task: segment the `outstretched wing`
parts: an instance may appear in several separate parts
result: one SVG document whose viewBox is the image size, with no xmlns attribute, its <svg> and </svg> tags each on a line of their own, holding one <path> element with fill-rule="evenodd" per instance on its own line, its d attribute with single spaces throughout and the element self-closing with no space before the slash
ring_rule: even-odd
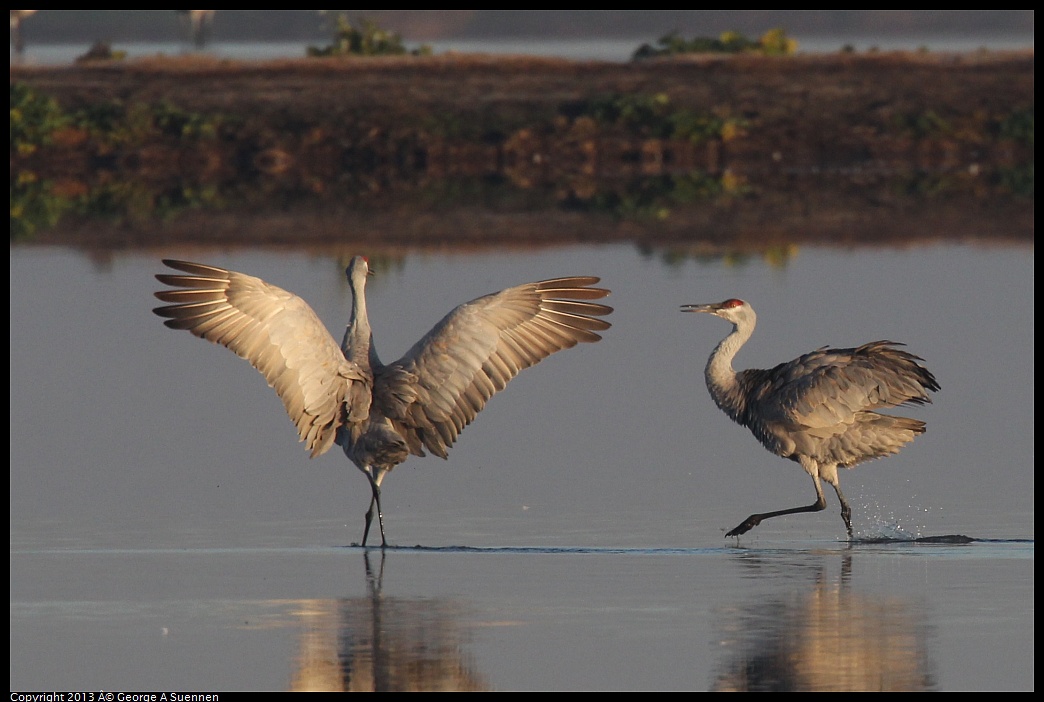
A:
<svg viewBox="0 0 1044 702">
<path fill-rule="evenodd" d="M 164 260 L 165 265 L 190 275 L 159 274 L 158 281 L 176 288 L 155 293 L 156 297 L 171 304 L 154 310 L 157 315 L 168 319 L 163 324 L 174 329 L 185 329 L 197 336 L 225 346 L 251 363 L 277 392 L 313 458 L 326 452 L 334 442 L 338 427 L 355 416 L 365 419 L 369 411 L 369 380 L 358 366 L 348 361 L 333 338 L 308 304 L 297 296 L 258 278 L 212 266 L 175 260 Z"/>
<path fill-rule="evenodd" d="M 443 458 L 463 428 L 472 421 L 488 400 L 521 371 L 558 351 L 583 343 L 598 341 L 611 324 L 599 318 L 610 313 L 613 308 L 589 301 L 607 297 L 609 290 L 591 287 L 600 280 L 595 277 L 568 277 L 520 285 L 457 306 L 398 361 L 375 370 L 374 401 L 380 411 L 392 421 L 416 455 L 424 455 L 424 448 Z"/>
<path fill-rule="evenodd" d="M 765 372 L 757 402 L 763 409 L 767 403 L 774 404 L 782 415 L 774 418 L 805 427 L 823 427 L 852 422 L 855 413 L 908 404 L 923 404 L 931 401 L 928 392 L 938 390 L 939 386 L 933 375 L 922 365 L 922 358 L 896 348 L 903 344 L 887 341 L 875 341 L 856 348 L 838 349 L 823 348 Z"/>
</svg>

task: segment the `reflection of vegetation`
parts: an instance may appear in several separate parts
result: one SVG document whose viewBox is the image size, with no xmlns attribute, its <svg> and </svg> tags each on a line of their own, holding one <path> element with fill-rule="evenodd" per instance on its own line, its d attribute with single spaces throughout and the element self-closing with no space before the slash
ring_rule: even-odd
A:
<svg viewBox="0 0 1044 702">
<path fill-rule="evenodd" d="M 589 101 L 581 108 L 581 112 L 601 123 L 626 128 L 634 134 L 647 138 L 672 139 L 686 139 L 696 143 L 714 138 L 722 138 L 743 128 L 745 124 L 742 120 L 722 117 L 708 113 L 698 113 L 690 109 L 674 107 L 669 96 L 663 93 L 651 95 L 629 93 L 597 97 Z"/>
<path fill-rule="evenodd" d="M 906 196 L 912 196 L 918 198 L 928 198 L 938 196 L 954 189 L 958 181 L 958 176 L 947 173 L 942 174 L 930 173 L 911 173 L 893 181 L 893 187 L 896 193 Z"/>
<path fill-rule="evenodd" d="M 186 210 L 204 207 L 218 208 L 224 204 L 215 187 L 198 187 L 181 183 L 165 188 L 145 186 L 138 181 L 120 181 L 106 184 L 86 194 L 82 201 L 82 213 L 105 218 L 117 223 L 125 221 L 143 222 L 150 221 L 166 221 Z"/>
<path fill-rule="evenodd" d="M 554 117 L 554 108 L 549 106 L 543 114 L 535 115 L 528 109 L 524 112 L 507 112 L 499 110 L 485 109 L 457 113 L 443 110 L 429 111 L 419 115 L 416 121 L 409 123 L 403 122 L 404 126 L 412 127 L 416 124 L 416 135 L 422 139 L 431 138 L 470 142 L 486 145 L 494 145 L 502 143 L 507 135 L 521 129 L 531 127 L 536 119 L 550 122 Z"/>
<path fill-rule="evenodd" d="M 569 197 L 562 205 L 568 208 L 582 211 L 605 213 L 628 219 L 664 219 L 669 216 L 672 208 L 708 200 L 727 193 L 723 180 L 698 171 L 688 173 L 676 175 L 667 174 L 656 176 L 636 178 L 625 183 L 622 187 L 598 190 L 585 198 Z"/>
<path fill-rule="evenodd" d="M 30 174 L 21 174 L 10 182 L 10 238 L 11 242 L 29 239 L 38 229 L 55 227 L 63 215 L 76 205 L 72 198 L 58 194 L 50 184 L 40 182 Z"/>
<path fill-rule="evenodd" d="M 896 128 L 900 132 L 915 138 L 923 138 L 935 136 L 941 136 L 952 132 L 952 126 L 932 109 L 922 113 L 897 115 L 893 120 Z"/>
<path fill-rule="evenodd" d="M 333 43 L 325 47 L 308 47 L 306 55 L 314 57 L 349 56 L 379 56 L 428 55 L 432 53 L 430 47 L 424 46 L 412 51 L 407 50 L 398 34 L 381 29 L 374 21 L 363 18 L 356 27 L 345 14 L 341 13 L 337 16 L 334 31 Z"/>
<path fill-rule="evenodd" d="M 794 259 L 798 252 L 798 246 L 794 244 L 769 245 L 756 251 L 723 250 L 709 251 L 695 251 L 689 248 L 667 248 L 639 247 L 640 252 L 647 257 L 656 257 L 668 267 L 677 268 L 690 261 L 703 265 L 724 265 L 731 268 L 741 268 L 760 260 L 771 268 L 778 269 L 786 268 L 790 261 Z"/>
<path fill-rule="evenodd" d="M 1000 121 L 997 130 L 1000 137 L 1027 144 L 1031 147 L 1034 145 L 1034 109 L 1031 108 L 1014 112 Z"/>
<path fill-rule="evenodd" d="M 1027 146 L 1031 153 L 1034 145 L 1034 109 L 1031 107 L 1000 116 L 993 116 L 976 113 L 969 117 L 943 117 L 931 109 L 921 113 L 908 113 L 895 116 L 891 124 L 901 136 L 925 142 L 926 149 L 939 148 L 944 152 L 970 148 L 979 149 L 987 147 L 1003 153 L 1013 144 L 1018 151 Z M 904 193 L 920 196 L 932 196 L 968 188 L 968 179 L 962 170 L 947 169 L 942 172 L 920 172 L 909 174 L 897 182 Z M 1021 197 L 1034 197 L 1034 165 L 1031 157 L 1029 162 L 1010 166 L 1003 160 L 983 181 L 984 185 Z M 977 176 L 977 164 L 973 162 L 969 167 Z M 1002 142 L 1010 142 L 1007 148 Z"/>
<path fill-rule="evenodd" d="M 27 240 L 39 230 L 56 226 L 62 217 L 72 215 L 109 220 L 115 225 L 128 222 L 141 223 L 166 221 L 187 210 L 205 207 L 217 209 L 224 205 L 216 186 L 195 187 L 181 182 L 164 188 L 137 180 L 109 181 L 90 189 L 82 183 L 58 183 L 38 180 L 32 174 L 22 173 L 10 183 L 10 223 L 11 241 Z"/>
<path fill-rule="evenodd" d="M 12 83 L 10 87 L 10 146 L 12 154 L 27 155 L 52 142 L 54 134 L 68 124 L 70 119 L 53 98 L 41 95 L 24 84 Z"/>
<path fill-rule="evenodd" d="M 11 149 L 22 155 L 27 155 L 54 143 L 56 135 L 63 130 L 77 130 L 90 136 L 95 142 L 94 146 L 142 145 L 166 138 L 176 138 L 178 147 L 186 147 L 185 140 L 210 139 L 216 137 L 224 119 L 218 116 L 190 113 L 165 102 L 154 104 L 133 103 L 129 106 L 119 101 L 93 103 L 83 109 L 64 111 L 53 98 L 41 95 L 24 84 L 15 83 L 10 86 L 11 112 Z"/>
<path fill-rule="evenodd" d="M 222 118 L 191 113 L 165 102 L 161 102 L 144 111 L 144 121 L 164 135 L 185 139 L 198 139 L 202 140 L 216 138 Z"/>
<path fill-rule="evenodd" d="M 87 99 L 81 109 L 63 109 L 57 101 L 16 82 L 11 84 L 11 238 L 18 239 L 55 224 L 63 214 L 136 224 L 166 220 L 188 208 L 202 207 L 272 211 L 294 207 L 319 210 L 333 206 L 422 208 L 427 211 L 482 207 L 502 213 L 563 209 L 638 221 L 664 230 L 704 203 L 729 205 L 730 196 L 748 194 L 763 174 L 752 159 L 752 146 L 742 142 L 750 125 L 724 108 L 709 111 L 696 104 L 675 102 L 668 93 L 613 93 L 519 105 L 492 99 L 459 111 L 408 98 L 387 115 L 373 115 L 365 106 L 348 106 L 334 115 L 284 110 L 236 115 L 198 114 L 170 104 Z M 935 109 L 911 109 L 897 116 L 886 105 L 853 137 L 890 172 L 874 184 L 903 198 L 1033 196 L 1033 105 L 1006 115 L 931 103 Z M 774 132 L 752 135 L 767 142 Z"/>
<path fill-rule="evenodd" d="M 672 32 L 658 39 L 658 48 L 644 43 L 631 57 L 635 60 L 653 57 L 689 54 L 701 54 L 714 53 L 719 54 L 756 53 L 776 56 L 793 54 L 797 49 L 797 41 L 787 37 L 784 30 L 778 28 L 767 31 L 760 39 L 752 40 L 737 32 L 731 31 L 722 33 L 718 39 L 697 37 L 687 40 Z"/>
<path fill-rule="evenodd" d="M 164 102 L 148 105 L 137 103 L 128 106 L 121 102 L 98 103 L 77 112 L 72 117 L 73 124 L 91 135 L 94 140 L 110 146 L 121 145 L 141 145 L 157 139 L 168 138 L 176 139 L 179 146 L 185 147 L 185 140 L 204 140 L 216 137 L 222 118 L 191 113 Z"/>
<path fill-rule="evenodd" d="M 1006 115 L 994 116 L 977 113 L 961 117 L 955 116 L 945 117 L 933 110 L 916 113 L 910 112 L 893 115 L 891 123 L 895 130 L 903 135 L 919 139 L 926 139 L 946 137 L 972 143 L 990 143 L 1000 140 L 1008 140 L 1033 147 L 1034 143 L 1034 108 L 1016 110 Z"/>
<path fill-rule="evenodd" d="M 1021 168 L 1003 169 L 997 175 L 997 183 L 1004 190 L 1009 191 L 1016 195 L 1030 198 L 1034 197 L 1034 165 L 1030 164 Z"/>
<path fill-rule="evenodd" d="M 70 213 L 113 219 L 139 221 L 162 220 L 182 210 L 216 202 L 217 185 L 199 187 L 179 182 L 175 165 L 165 161 L 160 168 L 173 171 L 175 185 L 149 183 L 131 174 L 120 181 L 103 177 L 101 185 L 88 186 L 76 179 L 57 183 L 33 173 L 32 157 L 45 154 L 51 149 L 80 154 L 88 161 L 118 149 L 134 149 L 161 143 L 170 148 L 163 154 L 170 155 L 197 148 L 198 142 L 216 138 L 223 118 L 190 113 L 166 103 L 151 105 L 139 103 L 128 105 L 115 101 L 92 104 L 82 109 L 65 111 L 54 99 L 40 95 L 26 86 L 17 83 L 10 86 L 11 108 L 11 158 L 24 157 L 30 159 L 14 168 L 10 185 L 10 227 L 12 241 L 29 237 L 41 227 L 54 227 L 62 215 Z M 86 177 L 87 173 L 79 173 L 74 178 Z"/>
<path fill-rule="evenodd" d="M 495 211 L 538 211 L 556 207 L 556 200 L 551 189 L 521 189 L 504 177 L 492 175 L 484 177 L 447 178 L 428 181 L 417 193 L 417 201 L 423 204 L 425 208 L 437 211 L 458 209 L 463 206 L 472 206 Z"/>
<path fill-rule="evenodd" d="M 659 220 L 668 218 L 674 208 L 729 195 L 745 194 L 748 190 L 745 181 L 726 169 L 717 176 L 719 162 L 707 155 L 718 149 L 696 150 L 694 146 L 708 142 L 726 143 L 745 133 L 746 121 L 676 106 L 667 94 L 615 93 L 561 106 L 559 115 L 542 124 L 520 129 L 503 142 L 506 159 L 505 173 L 522 189 L 549 187 L 556 191 L 556 200 L 564 209 L 607 214 L 626 219 Z"/>
<path fill-rule="evenodd" d="M 899 196 L 921 200 L 948 198 L 958 194 L 970 192 L 1011 194 L 1019 198 L 1032 198 L 1034 194 L 1034 164 L 1019 167 L 999 169 L 986 175 L 964 171 L 947 172 L 943 173 L 923 172 L 900 174 L 890 181 L 891 190 Z"/>
</svg>

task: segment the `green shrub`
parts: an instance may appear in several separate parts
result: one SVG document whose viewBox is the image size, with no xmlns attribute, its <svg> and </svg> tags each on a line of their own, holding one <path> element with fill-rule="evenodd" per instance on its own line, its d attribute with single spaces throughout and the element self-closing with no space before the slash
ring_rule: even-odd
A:
<svg viewBox="0 0 1044 702">
<path fill-rule="evenodd" d="M 113 50 L 110 43 L 103 41 L 97 41 L 88 51 L 75 59 L 75 63 L 85 63 L 105 61 L 117 61 L 125 59 L 127 54 L 124 50 Z"/>
<path fill-rule="evenodd" d="M 410 51 L 406 48 L 398 34 L 381 29 L 372 20 L 362 19 L 357 28 L 344 13 L 337 15 L 333 43 L 325 47 L 308 47 L 306 55 L 314 57 L 351 56 L 385 56 L 410 55 L 426 55 L 431 53 L 430 47 L 423 46 L 416 50 Z"/>
<path fill-rule="evenodd" d="M 787 37 L 785 31 L 777 28 L 767 31 L 759 40 L 751 40 L 737 32 L 731 31 L 723 32 L 718 39 L 702 37 L 686 40 L 675 33 L 667 34 L 658 40 L 659 48 L 644 44 L 633 54 L 632 59 L 637 60 L 646 58 L 687 54 L 723 54 L 756 53 L 775 56 L 788 55 L 795 53 L 797 49 L 797 41 Z"/>
</svg>

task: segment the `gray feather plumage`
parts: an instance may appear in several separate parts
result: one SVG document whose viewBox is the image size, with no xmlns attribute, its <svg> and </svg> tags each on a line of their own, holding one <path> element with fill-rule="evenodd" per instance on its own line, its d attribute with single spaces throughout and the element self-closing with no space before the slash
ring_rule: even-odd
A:
<svg viewBox="0 0 1044 702">
<path fill-rule="evenodd" d="M 472 300 L 453 309 L 401 358 L 385 366 L 376 355 L 366 309 L 364 290 L 369 268 L 365 257 L 355 257 L 346 271 L 353 294 L 351 319 L 339 346 L 307 303 L 297 296 L 253 276 L 201 264 L 170 260 L 163 263 L 183 274 L 159 274 L 157 280 L 174 288 L 155 293 L 168 305 L 154 310 L 168 325 L 225 346 L 250 362 L 276 391 L 312 457 L 322 455 L 336 442 L 370 481 L 373 495 L 363 540 L 364 546 L 375 501 L 379 509 L 379 487 L 385 474 L 412 454 L 422 456 L 428 451 L 444 459 L 460 433 L 494 395 L 519 372 L 560 350 L 599 340 L 610 324 L 601 318 L 613 309 L 593 301 L 609 295 L 606 289 L 594 287 L 599 278 L 580 276 L 523 284 Z"/>
<path fill-rule="evenodd" d="M 736 420 L 750 428 L 770 451 L 787 458 L 801 452 L 820 462 L 834 462 L 846 468 L 863 461 L 895 453 L 926 428 L 922 421 L 905 418 L 884 419 L 876 410 L 931 402 L 927 392 L 939 389 L 937 383 L 920 358 L 897 348 L 900 344 L 888 341 L 875 341 L 856 348 L 824 348 L 766 370 L 752 369 L 737 372 L 737 380 L 743 408 Z"/>
<path fill-rule="evenodd" d="M 732 363 L 736 354 L 753 333 L 757 318 L 750 304 L 734 298 L 716 304 L 684 305 L 682 311 L 711 313 L 733 323 L 733 331 L 720 342 L 708 360 L 705 371 L 706 384 L 715 403 L 734 421 L 749 428 L 755 437 L 772 453 L 799 463 L 813 479 L 818 501 L 809 506 L 752 515 L 727 535 L 740 535 L 767 518 L 798 512 L 817 511 L 826 507 L 819 479 L 825 480 L 834 487 L 842 506 L 842 515 L 851 536 L 850 509 L 840 489 L 836 468 L 850 468 L 862 462 L 896 453 L 927 428 L 920 420 L 880 413 L 876 410 L 931 403 L 929 393 L 939 390 L 939 384 L 920 358 L 901 349 L 902 344 L 879 340 L 853 348 L 822 348 L 769 369 L 733 370 Z"/>
</svg>

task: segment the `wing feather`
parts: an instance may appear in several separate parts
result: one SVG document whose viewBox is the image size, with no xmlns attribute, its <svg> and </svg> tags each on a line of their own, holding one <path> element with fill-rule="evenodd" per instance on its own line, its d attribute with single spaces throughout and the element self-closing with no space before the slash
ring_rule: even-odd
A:
<svg viewBox="0 0 1044 702">
<path fill-rule="evenodd" d="M 755 392 L 756 401 L 764 416 L 808 428 L 823 428 L 844 424 L 851 424 L 858 413 L 910 404 L 922 404 L 931 402 L 928 392 L 938 390 L 939 386 L 934 377 L 922 364 L 923 359 L 896 348 L 902 344 L 888 341 L 875 341 L 856 348 L 833 349 L 823 348 L 761 373 L 760 388 Z"/>
<path fill-rule="evenodd" d="M 398 361 L 375 370 L 374 397 L 379 409 L 394 422 L 415 454 L 423 447 L 442 457 L 490 398 L 522 370 L 556 352 L 576 345 L 601 340 L 599 332 L 610 328 L 610 323 L 598 317 L 608 315 L 613 308 L 589 301 L 607 297 L 609 290 L 593 287 L 600 280 L 595 277 L 567 277 L 521 285 L 475 299 L 452 310 Z M 413 389 L 403 386 L 413 382 Z"/>
<path fill-rule="evenodd" d="M 307 303 L 297 296 L 255 277 L 211 266 L 181 261 L 165 260 L 166 266 L 189 275 L 160 274 L 156 276 L 160 282 L 175 288 L 154 293 L 159 300 L 172 304 L 154 309 L 170 328 L 187 330 L 197 336 L 223 345 L 251 363 L 277 392 L 301 439 L 314 457 L 326 452 L 335 441 L 337 429 L 349 419 L 365 419 L 370 411 L 364 400 L 370 393 L 350 392 L 353 384 L 369 384 L 370 380 L 357 365 L 347 360 L 337 343 Z"/>
</svg>

